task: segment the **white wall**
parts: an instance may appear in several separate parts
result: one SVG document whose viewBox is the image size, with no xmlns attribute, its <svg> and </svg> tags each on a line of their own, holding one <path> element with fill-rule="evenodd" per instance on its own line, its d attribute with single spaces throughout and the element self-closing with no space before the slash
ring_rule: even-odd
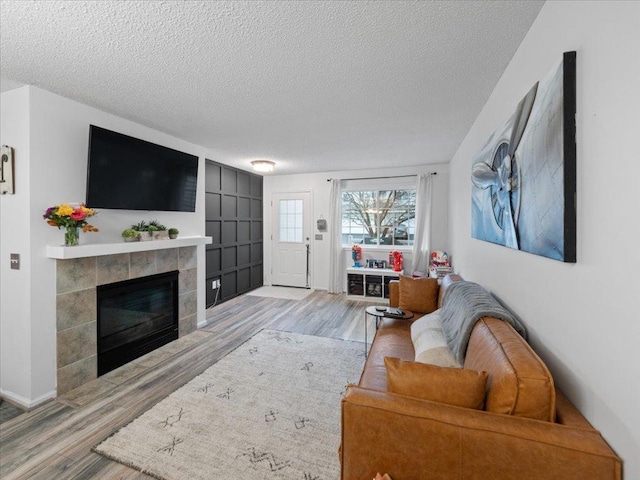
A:
<svg viewBox="0 0 640 480">
<path fill-rule="evenodd" d="M 29 287 L 30 281 L 30 259 L 28 254 L 31 242 L 29 213 L 31 209 L 29 190 L 30 167 L 29 158 L 29 97 L 27 89 L 17 89 L 2 94 L 0 123 L 1 129 L 1 143 L 14 147 L 15 165 L 15 195 L 0 195 L 0 392 L 15 401 L 24 404 L 31 398 L 31 385 L 28 381 L 31 364 Z M 21 255 L 21 270 L 10 270 L 10 253 L 17 253 Z"/>
<path fill-rule="evenodd" d="M 448 193 L 449 184 L 448 165 L 437 164 L 414 167 L 375 169 L 307 174 L 265 176 L 263 185 L 264 201 L 264 284 L 271 285 L 271 249 L 272 219 L 270 203 L 273 193 L 312 191 L 312 212 L 313 234 L 318 233 L 315 227 L 315 222 L 321 215 L 328 220 L 328 231 L 323 233 L 323 240 L 317 241 L 312 239 L 311 245 L 312 259 L 310 286 L 316 289 L 328 289 L 329 279 L 329 240 L 333 227 L 329 222 L 330 214 L 329 209 L 331 185 L 326 179 L 364 178 L 381 176 L 414 175 L 429 172 L 438 172 L 433 181 L 432 248 L 449 251 L 448 238 Z M 364 252 L 366 258 L 386 258 L 387 253 L 380 254 L 368 250 Z M 350 263 L 350 252 L 345 253 L 349 260 L 346 264 Z M 411 257 L 407 254 L 405 260 Z"/>
<path fill-rule="evenodd" d="M 82 202 L 85 198 L 89 125 L 93 124 L 152 142 L 200 156 L 196 213 L 100 210 L 91 222 L 100 229 L 99 233 L 81 234 L 81 244 L 121 242 L 120 232 L 128 226 L 141 220 L 157 219 L 164 224 L 177 227 L 183 235 L 204 235 L 204 156 L 212 152 L 165 134 L 37 88 L 28 86 L 2 93 L 2 143 L 16 147 L 16 177 L 20 180 L 15 195 L 2 195 L 2 241 L 0 248 L 2 283 L 1 327 L 2 335 L 2 375 L 0 386 L 2 394 L 28 407 L 55 395 L 56 345 L 55 288 L 55 261 L 45 257 L 46 244 L 57 245 L 63 243 L 63 231 L 47 225 L 41 216 L 47 207 L 66 202 Z M 204 273 L 198 278 L 198 324 L 205 322 Z M 9 252 L 21 253 L 22 269 L 18 272 L 9 270 Z M 201 273 L 205 271 L 204 245 L 198 248 L 198 265 Z M 13 121 L 14 116 L 21 122 Z"/>
<path fill-rule="evenodd" d="M 457 270 L 466 278 L 483 284 L 508 304 L 527 324 L 531 342 L 550 367 L 556 382 L 624 460 L 625 479 L 640 479 L 640 301 L 640 160 L 640 2 L 576 2 L 546 2 L 484 108 L 451 162 L 450 235 Z M 488 137 L 510 114 L 531 86 L 561 60 L 562 52 L 577 50 L 577 264 L 565 264 L 470 238 L 471 213 L 470 172 L 472 159 Z"/>
</svg>

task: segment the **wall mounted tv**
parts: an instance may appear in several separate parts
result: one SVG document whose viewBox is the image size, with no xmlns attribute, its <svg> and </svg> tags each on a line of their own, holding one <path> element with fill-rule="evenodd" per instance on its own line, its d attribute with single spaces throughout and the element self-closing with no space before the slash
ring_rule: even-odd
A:
<svg viewBox="0 0 640 480">
<path fill-rule="evenodd" d="M 195 212 L 198 163 L 198 157 L 92 125 L 89 134 L 89 144 L 86 203 L 92 208 Z"/>
</svg>

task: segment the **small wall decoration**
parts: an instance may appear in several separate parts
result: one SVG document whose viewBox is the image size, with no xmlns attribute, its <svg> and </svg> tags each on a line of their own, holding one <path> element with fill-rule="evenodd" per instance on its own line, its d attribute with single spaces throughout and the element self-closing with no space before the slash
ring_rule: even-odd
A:
<svg viewBox="0 0 640 480">
<path fill-rule="evenodd" d="M 512 116 L 496 130 L 473 160 L 472 171 L 472 237 L 565 262 L 576 262 L 576 155 L 575 132 L 576 94 L 576 52 L 565 52 L 562 61 L 542 80 L 536 83 L 518 105 Z"/>
<path fill-rule="evenodd" d="M 2 145 L 0 155 L 0 194 L 15 194 L 14 161 L 14 151 L 12 147 L 6 145 Z"/>
</svg>

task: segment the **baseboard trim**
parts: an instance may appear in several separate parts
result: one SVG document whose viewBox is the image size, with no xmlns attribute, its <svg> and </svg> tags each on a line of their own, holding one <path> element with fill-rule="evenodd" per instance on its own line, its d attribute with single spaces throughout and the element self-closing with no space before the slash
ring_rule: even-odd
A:
<svg viewBox="0 0 640 480">
<path fill-rule="evenodd" d="M 205 318 L 202 322 L 198 322 L 197 325 L 197 329 L 199 329 L 207 325 L 208 325 L 208 323 Z"/>
<path fill-rule="evenodd" d="M 30 410 L 54 398 L 56 398 L 57 394 L 56 390 L 51 391 L 44 394 L 32 400 L 26 398 L 16 394 L 0 388 L 0 397 L 17 406 L 26 410 Z"/>
</svg>

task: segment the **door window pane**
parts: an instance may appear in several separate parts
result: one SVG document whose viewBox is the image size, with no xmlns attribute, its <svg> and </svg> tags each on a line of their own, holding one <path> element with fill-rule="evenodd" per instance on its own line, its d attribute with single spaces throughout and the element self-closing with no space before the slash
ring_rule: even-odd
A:
<svg viewBox="0 0 640 480">
<path fill-rule="evenodd" d="M 302 199 L 279 200 L 279 242 L 296 242 L 301 243 L 303 240 L 303 203 Z"/>
</svg>

